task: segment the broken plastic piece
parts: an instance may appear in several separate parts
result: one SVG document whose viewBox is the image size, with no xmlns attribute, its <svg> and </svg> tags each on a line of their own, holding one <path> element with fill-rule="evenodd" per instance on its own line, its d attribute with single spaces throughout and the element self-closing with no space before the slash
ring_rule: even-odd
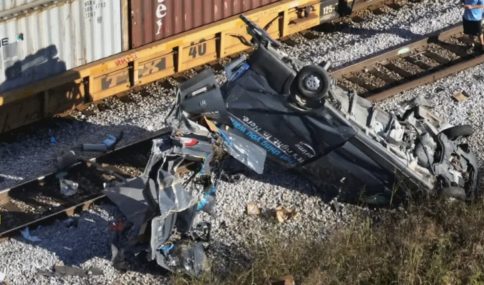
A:
<svg viewBox="0 0 484 285">
<path fill-rule="evenodd" d="M 108 149 L 112 149 L 113 146 L 117 143 L 118 139 L 118 138 L 110 134 L 108 134 L 107 138 L 102 142 Z"/>
<path fill-rule="evenodd" d="M 207 242 L 210 240 L 211 224 L 208 222 L 201 222 L 194 226 L 190 233 L 190 237 L 191 236 L 193 240 L 198 241 Z"/>
<path fill-rule="evenodd" d="M 175 245 L 171 243 L 161 246 L 160 251 L 164 256 L 168 256 L 170 253 L 171 252 L 175 249 Z"/>
<path fill-rule="evenodd" d="M 113 150 L 118 142 L 120 141 L 123 136 L 123 132 L 122 131 L 118 137 L 117 137 L 108 133 L 107 138 L 102 141 L 102 143 L 98 144 L 93 144 L 85 143 L 87 144 L 82 144 L 82 151 L 106 152 L 110 150 Z"/>
<path fill-rule="evenodd" d="M 71 180 L 65 179 L 59 179 L 60 186 L 60 190 L 63 196 L 69 197 L 75 195 L 78 191 L 79 184 L 78 183 Z"/>
<path fill-rule="evenodd" d="M 229 154 L 236 159 L 259 174 L 263 174 L 265 162 L 267 156 L 267 152 L 263 148 L 236 134 L 231 131 L 227 131 L 219 130 L 220 135 L 224 141 L 226 147 Z"/>
<path fill-rule="evenodd" d="M 212 184 L 207 192 L 206 191 L 200 200 L 197 205 L 197 209 L 198 211 L 202 211 L 202 210 L 208 213 L 210 213 L 212 210 L 215 203 L 215 199 L 216 189 Z"/>
<path fill-rule="evenodd" d="M 28 227 L 25 228 L 25 229 L 21 231 L 21 234 L 23 238 L 31 242 L 40 242 L 41 240 L 40 238 L 36 236 L 32 236 Z"/>
<path fill-rule="evenodd" d="M 2 282 L 5 282 L 6 276 L 6 274 L 4 272 L 0 272 L 0 285 L 1 285 L 5 284 Z"/>
<path fill-rule="evenodd" d="M 186 273 L 193 276 L 199 276 L 202 272 L 207 270 L 208 266 L 208 262 L 207 257 L 205 254 L 203 246 L 199 242 L 191 245 L 182 245 L 174 251 L 173 255 L 177 256 L 180 263 L 179 265 L 183 270 Z"/>
</svg>

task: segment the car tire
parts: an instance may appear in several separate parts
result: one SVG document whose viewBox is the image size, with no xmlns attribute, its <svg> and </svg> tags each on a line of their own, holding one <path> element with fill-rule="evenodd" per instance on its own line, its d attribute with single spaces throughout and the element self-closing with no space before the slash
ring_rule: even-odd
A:
<svg viewBox="0 0 484 285">
<path fill-rule="evenodd" d="M 461 187 L 451 186 L 447 187 L 444 187 L 442 190 L 441 194 L 446 197 L 453 198 L 460 200 L 465 201 L 467 197 L 466 194 L 465 189 Z"/>
<path fill-rule="evenodd" d="M 330 84 L 330 78 L 327 71 L 323 68 L 317 65 L 307 65 L 302 68 L 297 75 L 295 82 L 296 92 L 297 93 L 306 100 L 314 102 L 321 100 L 324 96 L 328 92 Z"/>
<path fill-rule="evenodd" d="M 454 140 L 458 138 L 459 137 L 467 137 L 473 134 L 474 130 L 473 130 L 472 126 L 468 125 L 461 125 L 457 126 L 451 127 L 442 131 L 449 139 Z"/>
</svg>

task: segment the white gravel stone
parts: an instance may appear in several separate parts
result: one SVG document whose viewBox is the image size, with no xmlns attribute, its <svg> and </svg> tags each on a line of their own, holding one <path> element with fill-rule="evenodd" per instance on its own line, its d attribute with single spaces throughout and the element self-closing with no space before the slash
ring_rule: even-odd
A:
<svg viewBox="0 0 484 285">
<path fill-rule="evenodd" d="M 309 41 L 300 34 L 292 39 L 299 44 L 294 47 L 287 46 L 283 49 L 290 55 L 295 56 L 307 62 L 315 62 L 330 61 L 336 67 L 347 64 L 353 61 L 385 50 L 408 41 L 417 39 L 429 33 L 434 32 L 459 22 L 462 18 L 462 8 L 459 0 L 436 0 L 410 4 L 398 10 L 391 10 L 390 14 L 382 15 L 369 14 L 363 22 L 352 24 L 340 31 L 326 34 L 321 33 L 317 40 Z"/>
</svg>

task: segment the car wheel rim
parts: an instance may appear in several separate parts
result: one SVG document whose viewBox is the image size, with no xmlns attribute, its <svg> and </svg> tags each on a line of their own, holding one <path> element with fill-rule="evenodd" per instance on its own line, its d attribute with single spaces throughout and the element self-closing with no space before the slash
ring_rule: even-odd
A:
<svg viewBox="0 0 484 285">
<path fill-rule="evenodd" d="M 304 84 L 307 89 L 311 91 L 318 91 L 321 85 L 321 81 L 318 77 L 313 75 L 310 75 L 306 77 L 304 81 Z"/>
</svg>

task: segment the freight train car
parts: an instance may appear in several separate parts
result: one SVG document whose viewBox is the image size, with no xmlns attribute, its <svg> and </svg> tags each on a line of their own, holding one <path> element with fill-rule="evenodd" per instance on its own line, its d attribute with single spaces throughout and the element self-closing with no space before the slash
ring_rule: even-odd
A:
<svg viewBox="0 0 484 285">
<path fill-rule="evenodd" d="M 0 89 L 0 133 L 31 123 L 86 103 L 122 93 L 131 89 L 224 57 L 236 54 L 247 49 L 242 39 L 248 39 L 244 25 L 236 15 L 243 13 L 260 25 L 267 28 L 270 34 L 276 38 L 284 37 L 316 26 L 321 23 L 349 13 L 353 7 L 370 5 L 383 0 L 362 0 L 355 3 L 351 0 L 8 0 L 0 4 Z"/>
</svg>

